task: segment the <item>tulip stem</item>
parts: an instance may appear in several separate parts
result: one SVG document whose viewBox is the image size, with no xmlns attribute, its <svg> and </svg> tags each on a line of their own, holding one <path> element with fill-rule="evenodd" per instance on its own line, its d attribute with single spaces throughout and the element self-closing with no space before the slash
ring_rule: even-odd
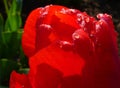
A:
<svg viewBox="0 0 120 88">
<path fill-rule="evenodd" d="M 5 8 L 5 10 L 7 14 L 8 17 L 8 10 L 9 12 L 7 2 L 6 0 L 3 0 Z"/>
</svg>

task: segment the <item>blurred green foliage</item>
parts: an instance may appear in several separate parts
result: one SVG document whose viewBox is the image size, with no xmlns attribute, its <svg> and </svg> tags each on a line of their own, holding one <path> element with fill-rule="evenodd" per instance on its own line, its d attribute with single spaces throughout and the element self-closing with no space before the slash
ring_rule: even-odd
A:
<svg viewBox="0 0 120 88">
<path fill-rule="evenodd" d="M 23 30 L 21 29 L 22 23 L 21 13 L 22 7 L 22 0 L 3 0 L 4 5 L 6 13 L 7 19 L 3 18 L 2 13 L 0 13 L 0 84 L 0 88 L 4 88 L 2 87 L 1 86 L 8 86 L 9 84 L 9 80 L 11 71 L 15 70 L 18 71 L 22 69 L 24 70 L 24 67 L 28 67 L 27 64 L 27 60 L 24 55 L 21 47 L 21 38 Z"/>
<path fill-rule="evenodd" d="M 21 14 L 22 4 L 22 0 L 13 0 L 11 4 L 10 8 L 7 12 L 7 19 L 5 23 L 5 31 L 13 31 L 11 32 L 16 31 L 14 32 L 18 31 L 18 30 L 21 26 L 22 25 Z M 4 0 L 4 1 L 5 1 L 6 0 Z"/>
</svg>

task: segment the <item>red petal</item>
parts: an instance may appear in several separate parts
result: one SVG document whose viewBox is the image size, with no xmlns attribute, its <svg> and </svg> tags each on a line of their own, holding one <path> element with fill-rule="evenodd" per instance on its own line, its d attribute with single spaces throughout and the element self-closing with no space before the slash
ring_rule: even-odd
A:
<svg viewBox="0 0 120 88">
<path fill-rule="evenodd" d="M 22 37 L 22 47 L 25 54 L 25 55 L 29 57 L 33 55 L 35 51 L 35 44 L 36 32 L 35 28 L 36 30 L 36 22 L 40 15 L 40 13 L 42 9 L 43 8 L 38 8 L 34 10 L 33 10 L 28 17 L 25 24 L 24 31 Z"/>
<path fill-rule="evenodd" d="M 35 41 L 36 45 L 36 52 L 41 49 L 45 47 L 51 43 L 52 42 L 49 38 L 50 35 L 52 31 L 52 27 L 50 25 L 44 24 L 42 24 L 38 26 L 36 30 L 36 43 Z"/>
<path fill-rule="evenodd" d="M 94 48 L 94 44 L 90 38 L 88 34 L 88 32 L 87 34 L 84 30 L 83 32 L 83 29 L 79 29 L 75 31 L 72 36 L 73 38 L 74 43 L 74 47 L 79 54 L 79 55 L 85 59 L 89 59 L 90 57 L 94 58 L 95 51 Z"/>
<path fill-rule="evenodd" d="M 99 14 L 98 17 L 99 18 L 101 19 L 96 23 L 96 49 L 99 53 L 99 55 L 102 55 L 107 53 L 105 52 L 109 52 L 110 55 L 108 56 L 111 56 L 115 58 L 118 58 L 118 53 L 117 38 L 117 34 L 114 29 L 114 26 L 112 20 L 110 16 L 106 14 Z"/>
<path fill-rule="evenodd" d="M 50 24 L 53 19 L 52 16 L 56 13 L 62 10 L 63 9 L 68 9 L 68 8 L 63 6 L 57 5 L 49 5 L 43 8 L 45 9 L 42 14 L 43 15 L 45 15 L 43 22 L 43 24 Z"/>
<path fill-rule="evenodd" d="M 27 88 L 31 88 L 30 84 L 29 83 L 28 76 L 24 74 L 19 74 L 14 71 L 11 73 L 10 80 L 10 88 L 24 88 L 22 87 Z"/>
<path fill-rule="evenodd" d="M 37 74 L 36 72 L 34 79 L 35 77 L 35 88 L 57 88 L 57 87 L 60 83 L 62 80 L 62 76 L 61 72 L 58 72 L 60 71 L 54 68 L 49 65 L 43 63 L 43 64 L 38 65 L 37 68 Z"/>
<path fill-rule="evenodd" d="M 48 6 L 46 6 L 40 17 L 37 21 L 39 21 L 36 23 L 38 23 L 37 25 L 45 24 L 50 25 L 53 29 L 55 36 L 62 40 L 67 40 L 71 41 L 72 39 L 71 34 L 72 36 L 72 34 L 76 29 L 80 28 L 79 23 L 78 25 L 76 15 L 78 11 L 76 10 L 72 10 L 62 6 L 52 5 Z M 67 13 L 64 13 L 65 12 Z"/>
<path fill-rule="evenodd" d="M 71 16 L 73 15 L 65 14 L 64 14 L 60 12 L 57 12 L 59 13 L 55 13 L 53 16 L 53 18 L 51 24 L 51 25 L 55 31 L 56 34 L 60 40 L 70 41 L 71 43 L 72 39 L 72 36 L 71 36 L 74 31 L 79 28 L 80 28 L 80 27 L 75 18 L 73 17 Z"/>
<path fill-rule="evenodd" d="M 118 50 L 117 39 L 117 32 L 115 31 L 113 23 L 112 18 L 110 15 L 106 14 L 99 14 L 96 16 L 100 19 L 96 25 L 98 24 L 101 28 L 101 30 L 99 27 L 98 32 L 99 30 L 101 31 L 97 33 L 97 36 L 95 37 L 98 37 L 102 39 L 103 40 L 99 40 L 102 42 L 106 44 L 106 45 L 103 45 L 107 48 L 108 47 L 110 48 L 111 45 L 112 47 L 113 45 L 116 52 L 117 54 Z M 103 34 L 105 36 L 103 39 Z M 108 45 L 109 45 L 110 45 L 109 47 Z"/>
<path fill-rule="evenodd" d="M 84 66 L 85 63 L 83 59 L 78 55 L 72 51 L 68 52 L 65 51 L 59 48 L 59 47 L 55 45 L 51 45 L 41 50 L 36 54 L 30 58 L 30 67 L 33 73 L 36 73 L 37 69 L 37 66 L 41 64 L 45 64 L 43 63 L 47 64 L 63 73 L 64 76 L 74 75 L 79 74 L 77 75 L 82 75 L 82 70 Z"/>
<path fill-rule="evenodd" d="M 29 21 L 25 23 L 30 24 L 26 27 L 25 25 L 25 32 L 23 35 L 23 49 L 27 56 L 29 56 L 33 55 L 30 59 L 29 63 L 30 65 L 30 73 L 31 75 L 30 80 L 33 87 L 35 87 L 40 88 L 38 87 L 47 88 L 56 88 L 63 75 L 66 78 L 68 77 L 68 83 L 70 77 L 75 75 L 79 75 L 81 81 L 83 86 L 80 87 L 89 88 L 115 88 L 119 88 L 118 85 L 120 81 L 120 77 L 119 64 L 117 47 L 116 38 L 116 34 L 114 31 L 114 27 L 111 19 L 108 15 L 104 15 L 102 14 L 98 15 L 99 21 L 97 21 L 93 18 L 89 17 L 86 13 L 77 12 L 77 11 L 73 13 L 69 13 L 70 9 L 67 8 L 62 6 L 58 6 L 50 5 L 51 6 L 47 6 L 42 10 L 41 15 L 37 11 L 37 14 L 41 16 L 40 17 L 36 16 L 33 24 L 34 24 L 32 29 L 28 27 L 32 25 L 30 21 Z M 51 33 L 45 31 L 50 28 L 45 28 L 45 25 L 49 25 L 51 27 L 52 31 Z M 58 41 L 62 41 L 60 45 L 61 45 L 61 47 L 55 43 Z M 38 50 L 34 55 L 35 48 L 35 47 L 39 49 Z M 38 29 L 35 33 L 34 29 L 35 30 L 38 25 Z M 43 38 L 41 37 L 46 38 L 46 39 L 45 43 Z M 35 36 L 37 31 L 37 39 Z M 70 88 L 71 86 L 67 85 L 70 87 L 64 87 L 66 88 Z M 34 18 L 32 15 L 30 19 Z M 78 14 L 81 17 L 77 17 Z M 77 30 L 75 29 L 79 29 L 79 31 Z M 32 38 L 28 37 L 31 36 Z M 55 38 L 55 41 L 51 41 L 54 40 Z M 38 22 L 38 24 L 35 23 Z M 72 82 L 69 83 L 72 84 Z M 44 23 L 44 28 L 43 26 Z M 77 34 L 78 36 L 75 35 Z M 40 38 L 41 40 L 38 39 Z"/>
</svg>

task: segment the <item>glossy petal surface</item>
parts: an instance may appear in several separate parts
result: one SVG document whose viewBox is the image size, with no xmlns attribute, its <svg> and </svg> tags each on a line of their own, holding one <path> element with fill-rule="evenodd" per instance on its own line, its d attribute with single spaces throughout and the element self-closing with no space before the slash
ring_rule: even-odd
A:
<svg viewBox="0 0 120 88">
<path fill-rule="evenodd" d="M 29 58 L 30 71 L 28 75 L 24 75 L 14 72 L 11 74 L 10 87 L 13 88 L 18 88 L 13 85 L 20 87 L 25 84 L 25 88 L 31 88 L 26 84 L 30 84 L 32 88 L 120 88 L 120 71 L 119 69 L 120 65 L 120 61 L 118 55 L 117 38 L 117 34 L 114 29 L 114 27 L 111 16 L 107 14 L 98 14 L 96 19 L 90 16 L 85 12 L 82 12 L 78 10 L 74 9 L 70 9 L 66 7 L 57 5 L 49 5 L 42 8 L 38 8 L 36 9 L 29 15 L 25 25 L 24 31 L 22 39 L 22 43 L 23 49 L 25 53 Z M 28 79 L 29 81 L 31 83 L 28 83 Z"/>
<path fill-rule="evenodd" d="M 29 15 L 27 19 L 24 27 L 24 31 L 22 37 L 22 46 L 23 50 L 27 57 L 28 56 L 29 57 L 33 55 L 35 51 L 35 45 L 36 31 L 35 32 L 36 28 L 36 22 L 39 16 L 40 16 L 40 11 L 41 13 L 42 8 L 38 8 L 34 10 L 29 14 Z"/>
</svg>

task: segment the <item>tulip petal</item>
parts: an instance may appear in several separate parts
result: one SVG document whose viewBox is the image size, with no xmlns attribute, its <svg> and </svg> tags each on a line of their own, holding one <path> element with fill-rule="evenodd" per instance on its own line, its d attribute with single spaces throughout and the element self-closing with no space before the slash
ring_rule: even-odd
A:
<svg viewBox="0 0 120 88">
<path fill-rule="evenodd" d="M 29 57 L 33 55 L 35 51 L 35 45 L 36 31 L 36 22 L 39 17 L 41 13 L 40 13 L 42 9 L 43 8 L 38 8 L 34 10 L 29 14 L 29 15 L 27 19 L 24 27 L 24 31 L 22 37 L 22 47 L 25 54 L 25 55 Z"/>
<path fill-rule="evenodd" d="M 14 70 L 11 74 L 10 79 L 10 88 L 31 88 L 30 84 L 29 83 L 28 76 L 24 74 L 20 74 L 15 72 Z"/>
<path fill-rule="evenodd" d="M 61 49 L 55 45 L 51 45 L 41 50 L 33 56 L 30 58 L 30 62 L 28 63 L 30 63 L 30 67 L 33 72 L 37 72 L 36 71 L 37 66 L 43 63 L 45 63 L 53 67 L 54 68 L 58 69 L 59 71 L 63 73 L 64 76 L 75 75 L 75 74 L 82 75 L 82 70 L 84 66 L 85 62 L 84 61 L 80 56 L 73 52 L 67 52 Z"/>
<path fill-rule="evenodd" d="M 84 12 L 80 12 L 80 11 L 74 9 L 70 9 L 62 6 L 54 5 L 50 5 L 43 8 L 40 8 L 33 11 L 26 22 L 22 39 L 22 43 L 23 49 L 25 53 L 30 59 L 29 58 L 30 71 L 28 75 L 29 76 L 29 80 L 32 86 L 32 88 L 40 88 L 38 87 L 45 88 L 119 88 L 120 76 L 120 70 L 119 72 L 120 63 L 118 55 L 117 40 L 117 35 L 115 31 L 114 30 L 114 26 L 112 20 L 110 16 L 106 14 L 100 14 L 96 17 L 99 19 L 98 21 L 92 17 L 91 17 Z M 11 73 L 16 75 L 15 82 L 17 79 L 18 86 L 20 86 L 25 83 L 24 80 L 22 84 L 21 80 L 25 79 L 26 81 L 26 78 L 22 78 L 23 76 L 14 72 L 13 73 Z M 10 79 L 14 79 L 14 75 L 12 75 Z M 17 77 L 21 77 L 20 81 Z"/>
</svg>

